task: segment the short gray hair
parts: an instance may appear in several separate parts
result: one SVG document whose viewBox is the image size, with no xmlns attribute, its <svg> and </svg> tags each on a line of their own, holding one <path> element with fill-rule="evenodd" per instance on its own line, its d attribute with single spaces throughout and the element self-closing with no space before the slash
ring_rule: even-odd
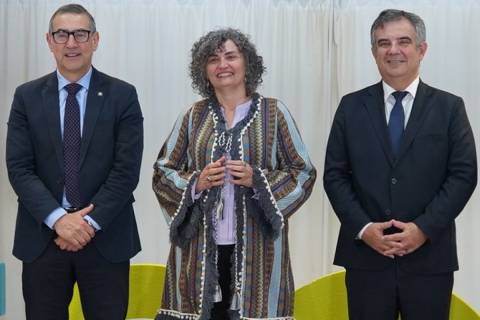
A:
<svg viewBox="0 0 480 320">
<path fill-rule="evenodd" d="M 53 32 L 53 22 L 54 18 L 58 15 L 67 14 L 72 14 L 85 15 L 87 16 L 89 20 L 91 34 L 96 32 L 96 25 L 95 21 L 93 17 L 82 5 L 78 4 L 68 4 L 63 6 L 62 6 L 56 10 L 50 19 L 49 24 L 49 33 Z"/>
<path fill-rule="evenodd" d="M 257 87 L 262 83 L 262 76 L 265 70 L 262 57 L 258 55 L 255 46 L 250 42 L 249 37 L 238 30 L 229 28 L 210 31 L 193 44 L 191 51 L 190 76 L 192 80 L 192 88 L 205 98 L 215 98 L 215 93 L 207 78 L 206 69 L 208 58 L 219 49 L 222 49 L 226 41 L 231 40 L 237 46 L 245 61 L 245 83 L 247 97 L 256 91 Z"/>
<path fill-rule="evenodd" d="M 413 13 L 401 10 L 393 9 L 388 9 L 382 11 L 376 19 L 372 25 L 371 30 L 371 44 L 373 49 L 376 44 L 375 34 L 374 34 L 376 30 L 383 27 L 387 23 L 404 19 L 408 20 L 414 28 L 416 33 L 416 42 L 417 48 L 421 43 L 426 41 L 426 30 L 424 22 L 419 16 Z"/>
</svg>

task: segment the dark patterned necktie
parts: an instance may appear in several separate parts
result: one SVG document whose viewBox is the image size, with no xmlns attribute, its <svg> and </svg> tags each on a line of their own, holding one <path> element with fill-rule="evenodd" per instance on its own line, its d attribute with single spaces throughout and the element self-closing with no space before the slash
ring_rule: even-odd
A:
<svg viewBox="0 0 480 320">
<path fill-rule="evenodd" d="M 405 118 L 404 111 L 402 103 L 403 98 L 405 97 L 408 92 L 404 91 L 397 91 L 392 93 L 396 101 L 390 115 L 388 127 L 389 131 L 392 149 L 395 156 L 397 156 L 400 148 L 401 143 L 404 130 L 404 123 Z"/>
<path fill-rule="evenodd" d="M 80 109 L 79 104 L 76 98 L 76 93 L 83 87 L 76 83 L 71 83 L 65 86 L 68 93 L 65 106 L 63 142 L 65 179 L 65 188 L 66 198 L 72 207 L 81 207 L 81 200 L 79 182 L 79 161 L 81 137 L 80 124 Z"/>
</svg>

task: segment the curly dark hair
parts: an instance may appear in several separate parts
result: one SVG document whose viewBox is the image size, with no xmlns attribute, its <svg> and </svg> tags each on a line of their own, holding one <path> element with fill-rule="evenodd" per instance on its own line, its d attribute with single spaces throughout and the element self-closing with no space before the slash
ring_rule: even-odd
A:
<svg viewBox="0 0 480 320">
<path fill-rule="evenodd" d="M 257 88 L 262 82 L 262 75 L 266 69 L 263 64 L 263 58 L 258 54 L 254 45 L 250 42 L 249 37 L 238 30 L 230 28 L 228 28 L 211 31 L 200 38 L 193 46 L 191 50 L 190 76 L 192 80 L 192 88 L 205 98 L 215 98 L 215 93 L 207 78 L 206 69 L 208 58 L 219 49 L 222 49 L 227 40 L 232 40 L 238 48 L 240 52 L 243 56 L 245 61 L 245 77 L 246 93 L 248 97 L 255 92 Z"/>
</svg>

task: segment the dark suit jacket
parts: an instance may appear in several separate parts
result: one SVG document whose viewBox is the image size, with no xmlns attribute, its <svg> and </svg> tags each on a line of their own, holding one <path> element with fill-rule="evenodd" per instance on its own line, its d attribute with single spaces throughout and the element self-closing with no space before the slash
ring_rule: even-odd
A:
<svg viewBox="0 0 480 320">
<path fill-rule="evenodd" d="M 93 203 L 95 207 L 90 216 L 103 228 L 95 236 L 92 241 L 102 255 L 111 262 L 125 261 L 140 251 L 140 243 L 132 204 L 134 200 L 132 193 L 138 183 L 143 147 L 143 119 L 135 88 L 129 84 L 93 69 L 88 95 L 81 143 L 80 162 L 80 189 L 86 205 Z M 42 222 L 56 208 L 61 206 L 64 187 L 63 149 L 60 122 L 58 84 L 56 72 L 22 85 L 16 89 L 9 119 L 6 148 L 6 160 L 10 182 L 18 197 L 18 208 L 13 253 L 18 258 L 26 262 L 34 261 L 43 251 L 56 234 Z"/>
<path fill-rule="evenodd" d="M 428 236 L 428 241 L 416 251 L 403 257 L 397 257 L 396 261 L 404 270 L 419 273 L 434 273 L 458 270 L 454 220 L 464 207 L 476 186 L 477 178 L 476 156 L 474 139 L 462 99 L 449 93 L 431 87 L 420 81 L 397 160 L 392 154 L 386 122 L 382 83 L 377 84 L 343 97 L 336 113 L 327 147 L 324 176 L 324 186 L 333 207 L 341 223 L 334 263 L 349 268 L 377 270 L 383 269 L 394 263 L 392 259 L 380 255 L 356 237 L 359 231 L 369 222 L 381 222 L 395 219 L 405 222 L 413 222 Z"/>
</svg>

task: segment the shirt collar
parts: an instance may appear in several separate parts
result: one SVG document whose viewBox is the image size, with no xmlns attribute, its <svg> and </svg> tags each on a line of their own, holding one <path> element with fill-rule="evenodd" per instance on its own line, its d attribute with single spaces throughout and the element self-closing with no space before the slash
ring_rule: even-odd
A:
<svg viewBox="0 0 480 320">
<path fill-rule="evenodd" d="M 252 103 L 252 99 L 247 100 L 247 101 L 236 106 L 235 110 L 236 112 L 240 111 L 241 112 L 246 110 L 247 111 L 248 111 L 251 103 Z M 224 108 L 222 105 L 221 108 L 222 112 L 224 112 Z"/>
<path fill-rule="evenodd" d="M 404 90 L 402 91 L 407 91 L 412 97 L 414 100 L 419 83 L 419 76 L 417 76 L 413 82 Z M 382 81 L 383 88 L 384 94 L 384 101 L 386 102 L 388 98 L 392 95 L 393 92 L 397 91 L 390 86 L 384 81 Z"/>
<path fill-rule="evenodd" d="M 237 106 L 237 108 L 245 108 L 249 107 L 252 101 L 251 99 L 249 100 L 248 100 L 245 102 Z"/>
<path fill-rule="evenodd" d="M 75 81 L 83 87 L 81 88 L 84 88 L 88 90 L 92 74 L 93 69 L 91 66 L 90 68 L 86 74 L 77 81 Z M 64 77 L 57 69 L 56 74 L 57 72 L 58 84 L 58 88 L 59 92 L 62 89 L 71 82 Z"/>
</svg>

